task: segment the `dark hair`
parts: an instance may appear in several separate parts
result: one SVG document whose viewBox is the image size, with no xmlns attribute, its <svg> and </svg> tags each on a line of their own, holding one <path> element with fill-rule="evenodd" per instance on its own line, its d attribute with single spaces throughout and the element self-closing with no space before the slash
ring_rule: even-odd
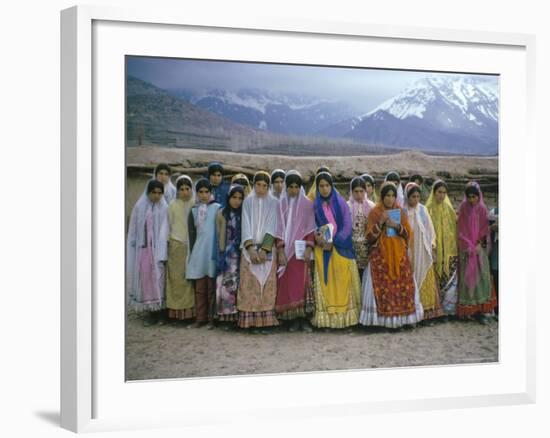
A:
<svg viewBox="0 0 550 438">
<path fill-rule="evenodd" d="M 478 196 L 479 198 L 480 194 L 480 191 L 478 187 L 472 183 L 468 183 L 466 186 L 465 190 L 465 194 L 467 197 L 472 194 Z"/>
<path fill-rule="evenodd" d="M 419 174 L 414 174 L 410 176 L 409 181 L 414 182 L 417 180 L 419 180 L 421 185 L 424 181 L 424 178 Z"/>
<path fill-rule="evenodd" d="M 417 193 L 421 194 L 421 191 L 418 185 L 413 185 L 407 190 L 406 195 L 407 199 L 413 194 L 416 192 L 419 192 Z"/>
<path fill-rule="evenodd" d="M 385 185 L 381 188 L 381 200 L 383 200 L 388 193 L 388 192 L 393 191 L 395 196 L 397 196 L 397 188 L 394 184 L 390 183 Z"/>
<path fill-rule="evenodd" d="M 195 187 L 196 192 L 198 193 L 200 189 L 205 188 L 207 188 L 210 193 L 211 189 L 211 184 L 209 180 L 205 178 L 201 178 L 196 182 Z"/>
<path fill-rule="evenodd" d="M 234 179 L 233 184 L 237 184 L 242 186 L 246 185 L 247 186 L 249 185 L 249 181 L 247 179 L 243 178 L 239 178 L 235 180 Z"/>
<path fill-rule="evenodd" d="M 280 170 L 275 170 L 271 175 L 271 183 L 274 183 L 277 178 L 282 178 L 284 182 L 286 173 L 284 171 Z"/>
<path fill-rule="evenodd" d="M 391 172 L 388 172 L 385 178 L 385 181 L 390 181 L 399 183 L 400 181 L 400 176 L 398 172 L 394 171 L 389 171 Z"/>
<path fill-rule="evenodd" d="M 148 182 L 146 191 L 148 196 L 154 189 L 159 188 L 161 189 L 162 193 L 164 193 L 164 187 L 163 183 L 157 180 L 153 179 Z"/>
<path fill-rule="evenodd" d="M 263 181 L 270 185 L 270 177 L 268 173 L 267 175 L 267 172 L 260 171 L 256 173 L 253 178 L 253 183 L 255 186 L 255 183 L 259 181 Z"/>
<path fill-rule="evenodd" d="M 299 188 L 300 187 L 301 187 L 303 183 L 302 178 L 301 179 L 300 175 L 292 173 L 293 174 L 287 175 L 286 174 L 285 181 L 286 187 L 288 187 L 292 184 L 297 184 Z"/>
<path fill-rule="evenodd" d="M 324 180 L 330 184 L 332 187 L 333 185 L 333 179 L 331 175 L 327 172 L 322 172 L 318 174 L 317 175 L 315 180 L 316 188 L 318 189 L 320 181 L 323 180 Z"/>
<path fill-rule="evenodd" d="M 439 188 L 444 187 L 448 192 L 448 187 L 446 183 L 442 180 L 438 180 L 433 184 L 432 191 L 434 194 Z"/>
<path fill-rule="evenodd" d="M 317 175 L 322 172 L 330 173 L 330 169 L 327 166 L 323 165 L 319 167 L 318 168 L 316 171 L 316 175 Z"/>
<path fill-rule="evenodd" d="M 172 172 L 170 166 L 167 164 L 163 163 L 156 165 L 154 172 L 154 176 L 156 177 L 158 173 L 162 170 L 166 170 L 170 176 Z"/>
<path fill-rule="evenodd" d="M 361 177 L 354 177 L 351 182 L 351 191 L 353 191 L 356 187 L 360 187 L 366 190 L 366 184 L 365 180 Z"/>
<path fill-rule="evenodd" d="M 209 176 L 213 174 L 214 172 L 218 172 L 223 173 L 223 167 L 221 163 L 217 162 L 210 162 L 208 166 L 208 174 Z"/>
<path fill-rule="evenodd" d="M 362 174 L 361 177 L 365 182 L 369 182 L 374 188 L 375 183 L 374 178 L 370 175 L 366 173 L 364 174 Z"/>
<path fill-rule="evenodd" d="M 179 177 L 176 182 L 176 189 L 179 191 L 182 185 L 185 185 L 191 188 L 192 188 L 192 182 L 190 178 L 180 177 Z"/>
<path fill-rule="evenodd" d="M 223 208 L 222 213 L 227 222 L 230 218 L 230 214 L 232 210 L 240 214 L 242 209 L 242 205 L 237 209 L 233 209 L 230 205 L 229 199 L 236 193 L 240 193 L 244 202 L 244 196 L 245 198 L 244 192 L 244 188 L 240 185 L 233 185 L 228 192 L 226 199 L 226 204 Z"/>
</svg>

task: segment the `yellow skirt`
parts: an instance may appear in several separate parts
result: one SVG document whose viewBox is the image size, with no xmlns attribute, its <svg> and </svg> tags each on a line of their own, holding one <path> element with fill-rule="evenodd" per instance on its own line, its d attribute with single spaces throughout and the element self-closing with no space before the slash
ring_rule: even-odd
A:
<svg viewBox="0 0 550 438">
<path fill-rule="evenodd" d="M 315 313 L 311 322 L 315 327 L 343 328 L 355 325 L 358 323 L 361 306 L 360 299 L 360 290 L 361 286 L 356 261 L 339 255 L 333 248 L 327 272 L 327 284 L 324 280 L 323 249 L 315 246 L 315 266 L 313 279 L 315 299 Z"/>
</svg>

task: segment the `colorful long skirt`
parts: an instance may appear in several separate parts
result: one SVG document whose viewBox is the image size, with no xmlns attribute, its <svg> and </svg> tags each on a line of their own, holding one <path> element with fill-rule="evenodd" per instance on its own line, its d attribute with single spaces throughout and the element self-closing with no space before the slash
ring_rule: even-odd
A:
<svg viewBox="0 0 550 438">
<path fill-rule="evenodd" d="M 195 317 L 195 294 L 193 282 L 186 279 L 186 262 L 188 250 L 187 245 L 174 239 L 170 239 L 168 249 L 168 260 L 166 266 L 166 304 L 169 318 L 183 320 Z"/>
<path fill-rule="evenodd" d="M 444 314 L 449 315 L 456 315 L 457 297 L 458 275 L 458 257 L 455 256 L 450 259 L 449 266 L 449 274 L 442 273 L 436 276 L 439 286 L 441 304 Z"/>
<path fill-rule="evenodd" d="M 323 256 L 323 249 L 316 246 L 314 252 L 315 259 L 314 282 L 315 311 L 311 322 L 315 327 L 324 328 L 344 328 L 356 325 L 358 323 L 361 305 L 360 300 L 360 290 L 361 286 L 356 261 L 342 256 L 333 248 L 327 272 L 327 282 L 325 283 Z"/>
<path fill-rule="evenodd" d="M 399 279 L 391 279 L 384 268 L 385 265 L 380 255 L 379 250 L 375 248 L 371 254 L 371 259 L 368 266 L 363 275 L 362 297 L 363 303 L 360 318 L 360 324 L 367 326 L 381 326 L 389 328 L 396 328 L 417 323 L 423 319 L 424 313 L 418 288 L 415 283 L 410 263 L 405 256 L 401 262 Z"/>
<path fill-rule="evenodd" d="M 478 258 L 479 264 L 479 278 L 475 285 L 468 287 L 465 281 L 465 273 L 470 254 L 464 251 L 459 252 L 458 298 L 457 309 L 457 316 L 460 317 L 470 316 L 476 314 L 484 314 L 493 312 L 497 302 L 495 290 L 491 282 L 490 267 L 486 249 L 480 249 Z"/>
<path fill-rule="evenodd" d="M 216 316 L 219 321 L 238 321 L 237 296 L 240 281 L 239 274 L 239 267 L 240 255 L 236 253 L 226 259 L 226 270 L 218 274 L 216 282 Z"/>
<path fill-rule="evenodd" d="M 424 312 L 424 319 L 426 320 L 439 317 L 444 314 L 440 301 L 439 290 L 436 279 L 434 266 L 431 266 L 420 288 L 420 299 Z"/>
<path fill-rule="evenodd" d="M 277 282 L 276 271 L 277 267 L 276 252 L 273 252 L 273 259 L 270 271 L 267 280 L 262 288 L 257 278 L 255 277 L 250 268 L 251 263 L 247 261 L 243 251 L 241 255 L 240 271 L 239 294 L 237 302 L 237 308 L 239 312 L 238 321 L 238 326 L 242 328 L 278 326 L 279 322 L 276 316 L 275 310 L 275 306 L 277 291 Z"/>
<path fill-rule="evenodd" d="M 312 302 L 311 277 L 309 270 L 308 262 L 301 260 L 297 260 L 293 255 L 288 262 L 284 273 L 279 279 L 277 296 L 275 309 L 277 313 L 277 318 L 281 320 L 289 320 L 306 317 L 310 310 Z"/>
</svg>

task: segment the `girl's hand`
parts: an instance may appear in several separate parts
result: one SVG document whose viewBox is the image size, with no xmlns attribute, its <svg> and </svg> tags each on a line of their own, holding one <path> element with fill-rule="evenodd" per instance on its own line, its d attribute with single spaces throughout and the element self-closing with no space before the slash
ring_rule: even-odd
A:
<svg viewBox="0 0 550 438">
<path fill-rule="evenodd" d="M 323 237 L 320 233 L 316 233 L 315 236 L 315 241 L 317 245 L 322 247 L 323 246 L 325 245 L 325 241 Z"/>
<path fill-rule="evenodd" d="M 267 256 L 265 250 L 261 249 L 258 252 L 259 263 L 265 263 L 267 259 Z"/>
<path fill-rule="evenodd" d="M 260 263 L 259 257 L 257 252 L 253 245 L 250 245 L 247 250 L 251 261 L 251 263 L 256 264 Z"/>
<path fill-rule="evenodd" d="M 282 266 L 286 266 L 288 262 L 283 248 L 280 248 L 278 251 L 278 264 Z"/>
<path fill-rule="evenodd" d="M 333 243 L 326 243 L 323 245 L 323 249 L 327 251 L 331 251 L 333 247 Z"/>
<path fill-rule="evenodd" d="M 311 260 L 312 258 L 312 248 L 309 246 L 307 246 L 305 250 L 305 252 L 304 257 L 306 262 Z"/>
</svg>

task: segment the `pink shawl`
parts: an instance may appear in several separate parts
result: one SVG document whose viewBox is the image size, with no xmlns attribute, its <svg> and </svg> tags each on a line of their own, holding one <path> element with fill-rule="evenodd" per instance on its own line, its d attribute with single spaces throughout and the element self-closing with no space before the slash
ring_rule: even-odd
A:
<svg viewBox="0 0 550 438">
<path fill-rule="evenodd" d="M 462 202 L 459 207 L 458 214 L 457 228 L 458 232 L 458 242 L 460 250 L 468 252 L 469 256 L 465 272 L 465 282 L 468 287 L 474 287 L 479 277 L 481 266 L 478 254 L 476 248 L 478 241 L 482 240 L 489 235 L 488 212 L 487 208 L 484 203 L 483 195 L 478 182 L 472 182 L 468 185 L 474 185 L 479 190 L 479 203 L 474 206 L 470 205 L 465 194 Z M 491 239 L 486 239 L 488 245 Z"/>
</svg>

